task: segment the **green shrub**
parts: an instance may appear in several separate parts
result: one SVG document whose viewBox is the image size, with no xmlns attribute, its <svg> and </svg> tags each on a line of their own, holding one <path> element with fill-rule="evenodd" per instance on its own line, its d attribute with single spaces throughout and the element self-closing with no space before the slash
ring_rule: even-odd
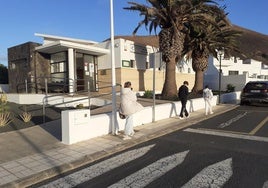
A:
<svg viewBox="0 0 268 188">
<path fill-rule="evenodd" d="M 228 83 L 226 92 L 234 92 L 235 90 L 235 86 L 231 84 L 229 84 Z"/>
<path fill-rule="evenodd" d="M 81 104 L 76 105 L 76 108 L 79 109 L 83 109 L 84 107 L 84 105 L 80 103 Z"/>
<path fill-rule="evenodd" d="M 149 90 L 145 90 L 144 95 L 142 95 L 146 98 L 152 98 L 153 96 L 153 91 Z"/>
</svg>

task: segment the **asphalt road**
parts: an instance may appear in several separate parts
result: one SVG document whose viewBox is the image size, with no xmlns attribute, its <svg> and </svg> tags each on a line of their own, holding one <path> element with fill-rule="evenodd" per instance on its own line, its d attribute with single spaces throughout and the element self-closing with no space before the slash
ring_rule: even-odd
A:
<svg viewBox="0 0 268 188">
<path fill-rule="evenodd" d="M 34 187 L 85 187 L 89 188 L 94 187 L 180 187 L 202 188 L 206 187 L 263 188 L 268 187 L 268 116 L 268 107 L 242 106 L 228 112 L 206 120 L 187 128 L 158 138 L 141 144 L 88 165 L 67 174 L 49 180 Z"/>
</svg>

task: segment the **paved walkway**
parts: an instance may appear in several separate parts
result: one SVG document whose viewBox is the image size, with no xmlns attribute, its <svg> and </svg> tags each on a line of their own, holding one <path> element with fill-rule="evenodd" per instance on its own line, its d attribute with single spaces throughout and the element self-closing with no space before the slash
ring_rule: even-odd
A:
<svg viewBox="0 0 268 188">
<path fill-rule="evenodd" d="M 161 136 L 186 127 L 203 120 L 232 109 L 236 107 L 236 105 L 230 104 L 222 104 L 214 107 L 214 114 L 209 116 L 204 116 L 204 110 L 195 111 L 190 114 L 190 118 L 181 120 L 177 117 L 167 119 L 139 126 L 135 127 L 136 133 L 132 140 L 122 140 L 122 135 L 115 136 L 111 135 L 107 135 L 91 139 L 71 145 L 66 145 L 61 142 L 61 120 L 46 123 L 46 124 L 12 132 L 4 133 L 0 134 L 0 187 L 25 187 L 67 171 L 110 155 L 151 139 Z"/>
</svg>

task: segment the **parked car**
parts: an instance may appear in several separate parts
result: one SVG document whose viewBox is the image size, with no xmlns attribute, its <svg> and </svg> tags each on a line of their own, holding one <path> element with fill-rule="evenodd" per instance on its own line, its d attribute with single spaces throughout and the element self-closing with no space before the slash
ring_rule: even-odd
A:
<svg viewBox="0 0 268 188">
<path fill-rule="evenodd" d="M 249 105 L 253 103 L 264 103 L 268 104 L 268 81 L 251 81 L 246 84 L 241 93 L 241 100 L 240 104 L 243 105 L 247 104 Z"/>
</svg>

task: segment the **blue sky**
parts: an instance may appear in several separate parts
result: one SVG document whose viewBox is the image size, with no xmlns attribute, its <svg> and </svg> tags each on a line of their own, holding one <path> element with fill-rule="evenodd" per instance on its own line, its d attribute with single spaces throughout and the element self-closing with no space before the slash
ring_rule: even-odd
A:
<svg viewBox="0 0 268 188">
<path fill-rule="evenodd" d="M 0 22 L 1 26 L 0 33 L 0 64 L 7 65 L 7 48 L 30 41 L 42 43 L 42 38 L 35 36 L 34 33 L 38 33 L 61 36 L 95 41 L 100 42 L 110 37 L 110 0 L 0 0 L 1 5 L 0 12 Z M 228 16 L 232 23 L 239 26 L 268 35 L 268 0 L 225 0 L 224 3 L 227 7 Z M 138 22 L 142 19 L 137 12 L 125 10 L 122 8 L 129 6 L 127 2 L 131 1 L 139 3 L 146 4 L 146 0 L 113 0 L 114 20 L 114 35 L 131 35 Z M 148 31 L 143 28 L 136 34 L 141 35 L 149 35 Z"/>
</svg>

